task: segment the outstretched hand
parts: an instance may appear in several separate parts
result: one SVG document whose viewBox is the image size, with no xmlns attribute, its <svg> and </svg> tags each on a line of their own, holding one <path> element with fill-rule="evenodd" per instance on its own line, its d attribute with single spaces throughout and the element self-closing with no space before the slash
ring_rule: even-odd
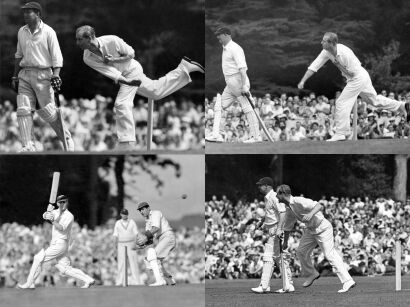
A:
<svg viewBox="0 0 410 307">
<path fill-rule="evenodd" d="M 299 82 L 297 86 L 299 90 L 300 89 L 304 89 L 304 82 L 300 81 L 302 82 Z"/>
</svg>

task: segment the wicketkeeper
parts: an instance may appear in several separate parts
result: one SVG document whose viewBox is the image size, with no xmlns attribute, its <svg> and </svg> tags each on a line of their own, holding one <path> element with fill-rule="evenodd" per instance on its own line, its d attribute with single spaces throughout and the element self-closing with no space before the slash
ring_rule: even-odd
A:
<svg viewBox="0 0 410 307">
<path fill-rule="evenodd" d="M 152 286 L 176 285 L 176 283 L 171 274 L 164 269 L 163 261 L 176 246 L 176 237 L 171 227 L 166 219 L 159 210 L 151 210 L 149 204 L 146 202 L 139 203 L 137 208 L 146 221 L 145 232 L 137 236 L 137 246 L 142 247 L 146 247 L 146 253 L 147 251 L 146 259 L 153 272 L 156 282 L 149 285 Z M 155 237 L 159 240 L 155 248 L 152 246 L 153 238 Z"/>
<path fill-rule="evenodd" d="M 14 73 L 12 79 L 12 87 L 18 93 L 17 98 L 17 117 L 22 145 L 23 145 L 22 152 L 31 151 L 36 151 L 33 122 L 33 112 L 36 111 L 39 116 L 50 125 L 57 135 L 61 142 L 67 142 L 67 151 L 74 151 L 74 145 L 70 132 L 65 126 L 58 113 L 61 110 L 56 107 L 54 96 L 53 83 L 58 89 L 61 85 L 60 71 L 63 65 L 63 58 L 55 31 L 41 20 L 42 9 L 39 3 L 35 2 L 29 2 L 22 7 L 24 19 L 27 24 L 19 29 L 18 36 L 17 50 L 15 56 L 15 64 Z"/>
<path fill-rule="evenodd" d="M 35 281 L 41 272 L 43 263 L 51 261 L 55 259 L 57 262 L 56 267 L 62 276 L 67 276 L 75 278 L 82 281 L 85 284 L 80 288 L 88 288 L 95 283 L 94 279 L 79 269 L 72 267 L 71 264 L 68 253 L 70 242 L 71 229 L 74 221 L 74 217 L 72 213 L 67 210 L 69 201 L 67 196 L 59 195 L 56 200 L 58 208 L 53 210 L 53 205 L 49 204 L 47 211 L 43 214 L 43 218 L 51 222 L 53 226 L 52 229 L 52 238 L 49 247 L 46 249 L 42 249 L 34 256 L 32 265 L 26 283 L 22 285 L 18 284 L 17 288 L 24 289 L 35 289 Z"/>
</svg>

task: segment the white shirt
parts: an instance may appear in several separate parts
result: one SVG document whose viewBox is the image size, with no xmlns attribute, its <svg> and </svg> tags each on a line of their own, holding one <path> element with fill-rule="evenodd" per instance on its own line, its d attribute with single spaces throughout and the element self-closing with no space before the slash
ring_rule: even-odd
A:
<svg viewBox="0 0 410 307">
<path fill-rule="evenodd" d="M 52 231 L 52 237 L 51 241 L 62 240 L 66 240 L 68 241 L 70 237 L 72 225 L 74 220 L 74 217 L 72 213 L 67 210 L 65 210 L 61 215 L 60 219 L 58 220 L 58 224 L 60 224 L 63 228 L 61 231 L 56 228 L 53 224 Z M 56 209 L 50 212 L 54 215 L 54 221 L 56 221 L 60 215 L 60 209 Z M 48 212 L 43 213 L 43 218 L 45 217 L 44 215 Z"/>
<path fill-rule="evenodd" d="M 41 21 L 39 27 L 34 33 L 30 32 L 28 25 L 21 27 L 18 32 L 18 37 L 17 50 L 15 54 L 15 58 L 21 58 L 20 67 L 27 67 L 44 68 L 59 67 L 63 67 L 63 59 L 56 33 L 51 27 Z"/>
<path fill-rule="evenodd" d="M 337 44 L 336 49 L 337 47 L 337 53 L 336 57 L 332 55 L 329 51 L 323 49 L 316 59 L 312 63 L 307 69 L 317 72 L 329 59 L 338 67 L 341 72 L 343 76 L 349 79 L 353 78 L 362 68 L 361 63 L 350 48 L 342 44 Z"/>
<path fill-rule="evenodd" d="M 309 222 L 305 222 L 301 219 L 313 210 L 312 209 L 317 205 L 317 202 L 307 198 L 301 197 L 295 197 L 291 196 L 289 206 L 292 211 L 298 220 L 306 224 L 307 229 L 316 229 L 324 219 L 323 213 L 320 211 L 318 212 L 311 218 Z"/>
<path fill-rule="evenodd" d="M 156 227 L 160 229 L 154 234 L 158 237 L 162 235 L 162 234 L 168 231 L 172 231 L 172 229 L 168 222 L 161 212 L 158 210 L 151 210 L 149 214 L 148 220 L 147 218 L 146 221 L 146 225 L 145 229 L 150 232 L 152 227 Z"/>
<path fill-rule="evenodd" d="M 222 66 L 223 74 L 226 76 L 237 74 L 241 68 L 247 68 L 247 66 L 244 51 L 238 44 L 231 40 L 231 41 L 224 46 L 223 45 L 222 62 Z"/>
<path fill-rule="evenodd" d="M 278 223 L 279 221 L 279 214 L 287 211 L 284 204 L 279 202 L 279 201 L 276 196 L 276 192 L 272 190 L 264 196 L 265 204 L 265 222 L 263 222 L 267 225 L 273 225 Z"/>
<path fill-rule="evenodd" d="M 117 82 L 120 76 L 124 76 L 133 71 L 137 74 L 143 73 L 143 70 L 140 64 L 134 58 L 120 63 L 113 63 L 105 64 L 103 61 L 103 57 L 109 55 L 114 57 L 127 56 L 125 55 L 134 56 L 135 54 L 134 49 L 123 41 L 121 38 L 113 35 L 105 35 L 97 38 L 102 56 L 99 56 L 93 53 L 89 50 L 84 50 L 83 57 L 84 63 L 105 76 Z"/>
<path fill-rule="evenodd" d="M 137 226 L 134 220 L 130 219 L 124 220 L 121 219 L 116 221 L 114 228 L 113 236 L 118 238 L 118 242 L 127 242 L 135 240 L 136 236 L 138 232 Z"/>
</svg>

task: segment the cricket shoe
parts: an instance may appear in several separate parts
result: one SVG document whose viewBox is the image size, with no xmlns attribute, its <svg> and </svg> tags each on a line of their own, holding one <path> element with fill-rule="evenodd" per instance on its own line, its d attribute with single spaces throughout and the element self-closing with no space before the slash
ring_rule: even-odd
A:
<svg viewBox="0 0 410 307">
<path fill-rule="evenodd" d="M 295 289 L 293 285 L 290 285 L 288 289 L 282 289 L 284 288 L 275 291 L 275 293 L 279 293 L 281 294 L 286 293 L 290 293 L 295 291 Z"/>
<path fill-rule="evenodd" d="M 164 280 L 160 280 L 162 281 L 156 281 L 156 282 L 149 285 L 150 286 L 154 287 L 157 286 L 166 286 L 167 284 L 168 283 Z"/>
<path fill-rule="evenodd" d="M 37 150 L 35 146 L 34 142 L 30 141 L 28 144 L 22 147 L 19 152 L 36 152 Z"/>
<path fill-rule="evenodd" d="M 84 288 L 89 288 L 93 285 L 95 284 L 95 280 L 93 278 L 91 281 L 84 284 L 81 288 L 82 288 L 86 289 Z"/>
<path fill-rule="evenodd" d="M 165 276 L 165 278 L 167 285 L 174 286 L 176 285 L 176 282 L 173 278 L 173 277 L 166 278 Z"/>
<path fill-rule="evenodd" d="M 314 281 L 320 277 L 320 274 L 316 272 L 317 273 L 309 277 L 308 278 L 303 284 L 303 287 L 308 287 L 312 285 Z"/>
<path fill-rule="evenodd" d="M 181 61 L 181 65 L 187 69 L 188 73 L 194 72 L 198 72 L 205 73 L 205 70 L 203 66 L 197 62 L 193 61 L 189 58 L 185 56 L 184 56 L 182 60 Z"/>
<path fill-rule="evenodd" d="M 329 142 L 338 141 L 344 141 L 346 140 L 346 136 L 342 134 L 334 134 L 331 139 L 325 140 Z"/>
<path fill-rule="evenodd" d="M 26 289 L 30 290 L 34 290 L 35 288 L 34 283 L 30 285 L 27 285 L 26 283 L 22 285 L 21 284 L 17 284 L 16 288 L 19 289 L 21 289 L 26 290 Z"/>
<path fill-rule="evenodd" d="M 223 135 L 218 134 L 216 135 L 214 134 L 209 135 L 211 136 L 205 137 L 205 139 L 206 141 L 211 142 L 223 142 L 224 140 L 222 136 Z"/>
<path fill-rule="evenodd" d="M 263 285 L 259 285 L 259 286 L 255 288 L 251 288 L 251 289 L 253 292 L 262 294 L 263 293 L 269 293 L 270 291 L 270 286 L 269 286 L 265 289 L 261 286 Z"/>
<path fill-rule="evenodd" d="M 347 292 L 357 284 L 353 281 L 353 279 L 350 280 L 344 283 L 342 289 L 338 290 L 338 293 L 343 293 Z"/>
<path fill-rule="evenodd" d="M 254 138 L 253 136 L 248 139 L 243 141 L 243 143 L 253 143 L 260 142 L 261 140 L 260 136 L 259 138 Z"/>
</svg>

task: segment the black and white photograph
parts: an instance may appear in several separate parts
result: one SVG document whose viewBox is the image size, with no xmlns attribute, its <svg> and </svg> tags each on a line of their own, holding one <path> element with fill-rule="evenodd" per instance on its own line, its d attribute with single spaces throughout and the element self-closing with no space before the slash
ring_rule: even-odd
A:
<svg viewBox="0 0 410 307">
<path fill-rule="evenodd" d="M 205 264 L 204 257 L 204 155 L 81 155 L 77 156 L 57 155 L 1 155 L 0 160 L 0 291 L 2 306 L 43 306 L 51 303 L 61 306 L 205 306 L 204 273 Z"/>
<path fill-rule="evenodd" d="M 63 1 L 53 0 L 24 1 L 20 0 L 0 0 L 0 152 L 46 152 L 163 151 L 204 152 L 203 108 L 204 104 L 204 0 L 182 0 L 178 1 L 148 0 Z"/>
<path fill-rule="evenodd" d="M 205 219 L 206 227 L 205 245 L 206 259 L 205 275 L 206 281 L 206 306 L 330 306 L 406 306 L 409 300 L 410 278 L 410 198 L 406 195 L 410 187 L 407 175 L 409 168 L 409 155 L 206 155 Z"/>
<path fill-rule="evenodd" d="M 332 0 L 320 1 L 298 0 L 277 1 L 267 0 L 235 0 L 225 1 L 207 0 L 205 16 L 205 59 L 206 63 L 205 108 L 206 120 L 205 124 L 206 152 L 214 154 L 245 153 L 300 153 L 304 154 L 329 153 L 387 153 L 408 152 L 408 141 L 410 130 L 410 81 L 409 77 L 410 57 L 410 41 L 408 35 L 410 28 L 410 3 L 404 0 L 346 1 Z"/>
</svg>

